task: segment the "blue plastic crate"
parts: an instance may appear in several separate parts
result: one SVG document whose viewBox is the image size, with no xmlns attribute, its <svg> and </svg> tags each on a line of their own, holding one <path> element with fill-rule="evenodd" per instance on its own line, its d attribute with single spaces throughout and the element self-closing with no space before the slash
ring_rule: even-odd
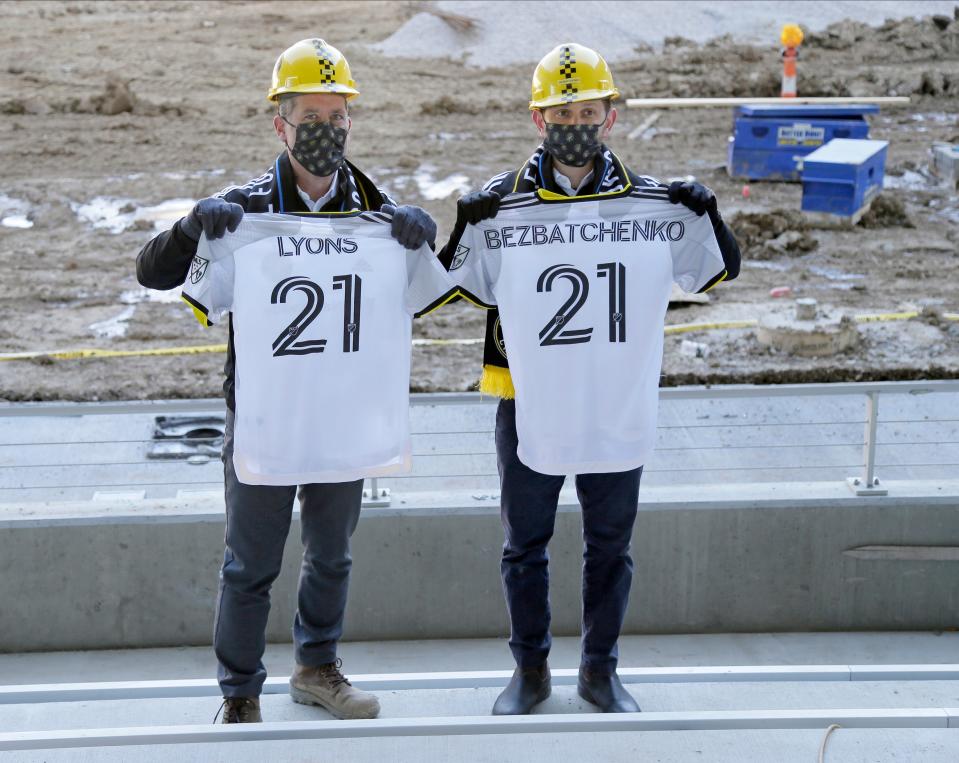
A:
<svg viewBox="0 0 959 763">
<path fill-rule="evenodd" d="M 808 212 L 823 212 L 844 217 L 856 217 L 881 192 L 888 145 L 888 141 L 872 140 L 835 139 L 806 156 L 803 161 L 802 174 L 803 195 L 801 209 Z"/>
<path fill-rule="evenodd" d="M 730 176 L 748 179 L 799 180 L 800 159 L 835 138 L 868 139 L 869 127 L 864 115 L 878 113 L 880 107 L 873 105 L 778 105 L 745 105 L 735 109 L 733 134 L 729 139 L 727 170 Z"/>
</svg>

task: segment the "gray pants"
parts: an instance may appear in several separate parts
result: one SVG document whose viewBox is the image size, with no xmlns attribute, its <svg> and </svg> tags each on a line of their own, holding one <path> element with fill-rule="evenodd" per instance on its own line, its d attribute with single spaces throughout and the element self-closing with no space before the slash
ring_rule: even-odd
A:
<svg viewBox="0 0 959 763">
<path fill-rule="evenodd" d="M 223 450 L 226 515 L 225 550 L 220 576 L 214 627 L 214 649 L 218 662 L 218 678 L 223 696 L 244 697 L 259 696 L 267 674 L 262 661 L 270 602 L 270 590 L 281 569 L 283 551 L 291 522 L 293 502 L 297 494 L 296 486 L 284 487 L 249 485 L 239 482 L 232 463 L 234 415 L 228 410 Z M 297 663 L 312 667 L 335 661 L 337 643 L 342 634 L 351 564 L 350 541 L 360 515 L 363 480 L 351 482 L 301 485 L 298 492 L 301 509 L 301 537 L 305 548 L 299 580 L 297 610 L 292 628 Z"/>
</svg>

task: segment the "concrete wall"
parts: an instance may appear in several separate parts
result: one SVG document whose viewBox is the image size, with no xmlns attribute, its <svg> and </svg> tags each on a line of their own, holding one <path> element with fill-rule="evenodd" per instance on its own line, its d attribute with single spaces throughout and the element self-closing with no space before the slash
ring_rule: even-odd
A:
<svg viewBox="0 0 959 763">
<path fill-rule="evenodd" d="M 763 487 L 760 494 L 726 486 L 703 492 L 646 491 L 634 534 L 635 576 L 626 633 L 651 633 L 889 629 L 945 629 L 959 626 L 959 561 L 956 552 L 904 549 L 876 552 L 852 551 L 862 545 L 959 547 L 959 491 L 923 490 L 892 488 L 889 497 L 856 498 L 842 486 Z M 77 510 L 30 514 L 0 510 L 0 651 L 18 651 L 206 644 L 210 641 L 218 567 L 222 556 L 223 520 L 216 507 L 146 506 L 87 515 Z M 354 566 L 345 637 L 354 640 L 506 636 L 508 630 L 498 571 L 502 532 L 495 500 L 476 501 L 465 495 L 456 506 L 421 505 L 365 512 L 353 541 Z M 569 500 L 560 512 L 551 551 L 553 626 L 557 636 L 580 633 L 581 524 L 578 508 Z M 282 574 L 275 587 L 268 639 L 289 642 L 300 548 L 298 522 L 294 520 Z M 893 558 L 860 558 L 865 552 Z"/>
</svg>

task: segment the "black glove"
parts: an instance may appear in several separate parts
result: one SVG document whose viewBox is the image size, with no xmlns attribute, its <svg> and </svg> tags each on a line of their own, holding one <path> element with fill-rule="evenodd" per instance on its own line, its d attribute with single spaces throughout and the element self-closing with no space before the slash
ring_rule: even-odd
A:
<svg viewBox="0 0 959 763">
<path fill-rule="evenodd" d="M 392 216 L 391 236 L 407 249 L 417 249 L 425 243 L 434 245 L 437 228 L 436 224 L 427 212 L 419 207 L 407 205 L 396 207 L 384 203 L 379 210 Z"/>
<path fill-rule="evenodd" d="M 668 197 L 670 202 L 675 204 L 681 203 L 698 215 L 708 214 L 714 227 L 722 221 L 718 211 L 717 200 L 714 193 L 707 187 L 701 184 L 678 181 L 673 181 L 668 188 Z"/>
<path fill-rule="evenodd" d="M 484 220 L 495 218 L 499 209 L 501 197 L 496 191 L 476 191 L 468 194 L 460 198 L 457 203 L 457 221 L 463 221 L 474 224 Z"/>
<path fill-rule="evenodd" d="M 242 219 L 244 212 L 243 208 L 238 204 L 229 202 L 222 198 L 210 197 L 199 200 L 192 210 L 180 223 L 180 228 L 183 233 L 194 240 L 199 240 L 201 233 L 205 233 L 209 240 L 222 238 L 227 231 L 234 232 Z"/>
</svg>

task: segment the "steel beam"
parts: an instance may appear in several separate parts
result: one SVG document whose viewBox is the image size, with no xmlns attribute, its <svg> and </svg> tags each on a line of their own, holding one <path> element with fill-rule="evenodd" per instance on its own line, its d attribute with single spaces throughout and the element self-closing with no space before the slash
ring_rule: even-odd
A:
<svg viewBox="0 0 959 763">
<path fill-rule="evenodd" d="M 959 680 L 959 664 L 911 665 L 813 665 L 620 668 L 618 674 L 623 682 L 629 684 L 654 683 L 817 682 L 936 680 Z M 0 686 L 0 704 L 27 704 L 61 702 L 219 696 L 221 691 L 215 679 L 180 679 L 175 680 L 73 683 Z M 465 689 L 506 686 L 512 671 L 465 671 L 461 672 L 374 674 L 352 676 L 350 681 L 359 688 L 370 691 Z M 555 669 L 551 671 L 553 685 L 576 685 L 577 669 Z M 267 678 L 262 694 L 285 694 L 288 690 L 288 677 Z"/>
</svg>

